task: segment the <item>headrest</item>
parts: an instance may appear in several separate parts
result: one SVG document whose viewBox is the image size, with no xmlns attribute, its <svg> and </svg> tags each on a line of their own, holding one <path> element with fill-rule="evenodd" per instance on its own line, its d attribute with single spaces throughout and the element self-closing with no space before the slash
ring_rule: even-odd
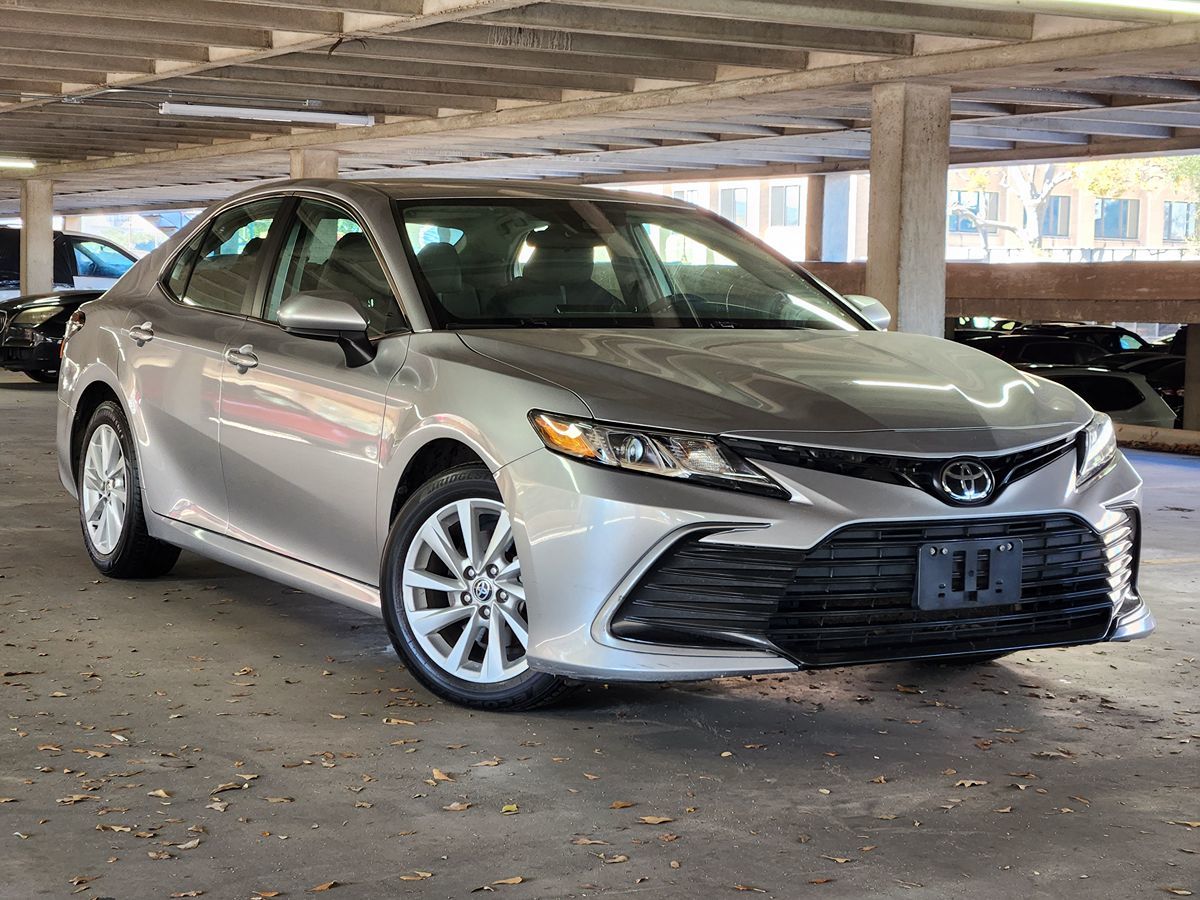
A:
<svg viewBox="0 0 1200 900">
<path fill-rule="evenodd" d="M 329 257 L 329 262 L 340 263 L 357 263 L 369 258 L 373 258 L 373 251 L 366 235 L 360 232 L 351 232 L 342 236 L 333 247 Z"/>
<path fill-rule="evenodd" d="M 257 254 L 262 248 L 264 241 L 263 237 L 252 237 L 245 245 L 240 256 L 244 258 L 251 258 Z"/>
<path fill-rule="evenodd" d="M 578 248 L 592 248 L 603 243 L 602 237 L 594 232 L 576 230 L 560 224 L 553 224 L 542 230 L 529 233 L 525 240 L 532 248 L 555 248 L 559 249 Z"/>
<path fill-rule="evenodd" d="M 429 243 L 415 255 L 420 268 L 435 293 L 441 294 L 461 291 L 463 287 L 462 265 L 457 252 L 453 245 L 443 242 Z"/>
<path fill-rule="evenodd" d="M 566 247 L 538 246 L 522 271 L 522 276 L 530 281 L 553 285 L 564 285 L 581 284 L 590 280 L 593 272 L 593 246 L 589 244 L 584 246 Z"/>
</svg>

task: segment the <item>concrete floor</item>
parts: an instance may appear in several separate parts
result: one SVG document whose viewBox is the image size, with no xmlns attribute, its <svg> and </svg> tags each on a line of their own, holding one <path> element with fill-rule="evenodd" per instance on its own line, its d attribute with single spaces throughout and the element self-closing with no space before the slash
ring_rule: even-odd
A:
<svg viewBox="0 0 1200 900">
<path fill-rule="evenodd" d="M 0 898 L 83 895 L 120 898 L 299 896 L 333 880 L 332 897 L 464 897 L 480 887 L 513 898 L 633 895 L 679 898 L 758 892 L 769 897 L 914 897 L 1122 898 L 1168 896 L 1163 888 L 1200 893 L 1200 829 L 1179 823 L 1200 822 L 1200 529 L 1200 460 L 1139 453 L 1134 458 L 1148 485 L 1142 584 L 1159 618 L 1159 633 L 1141 643 L 1025 653 L 974 671 L 896 665 L 668 687 L 592 686 L 562 708 L 529 715 L 477 715 L 434 700 L 399 666 L 378 623 L 347 610 L 187 554 L 170 577 L 141 583 L 101 580 L 83 553 L 74 506 L 57 482 L 53 445 L 54 390 L 5 374 L 0 377 L 0 673 L 0 799 L 0 872 Z"/>
</svg>

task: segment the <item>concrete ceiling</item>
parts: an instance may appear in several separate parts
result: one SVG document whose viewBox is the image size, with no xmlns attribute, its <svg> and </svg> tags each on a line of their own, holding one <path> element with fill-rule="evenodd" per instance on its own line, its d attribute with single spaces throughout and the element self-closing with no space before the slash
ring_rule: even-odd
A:
<svg viewBox="0 0 1200 900">
<path fill-rule="evenodd" d="M 57 212 L 164 207 L 207 202 L 259 180 L 286 177 L 291 148 L 337 148 L 346 177 L 510 177 L 592 181 L 680 180 L 864 168 L 870 153 L 870 93 L 874 83 L 903 80 L 950 84 L 953 91 L 952 162 L 969 163 L 1200 150 L 1200 17 L 1173 18 L 1124 5 L 1055 0 L 572 0 L 139 0 L 3 0 L 0 18 L 0 156 L 34 157 L 38 176 L 54 178 Z M 157 105 L 164 101 L 370 114 L 377 124 L 354 128 L 160 115 Z M 13 173 L 0 170 L 0 214 L 15 213 L 18 185 Z"/>
</svg>

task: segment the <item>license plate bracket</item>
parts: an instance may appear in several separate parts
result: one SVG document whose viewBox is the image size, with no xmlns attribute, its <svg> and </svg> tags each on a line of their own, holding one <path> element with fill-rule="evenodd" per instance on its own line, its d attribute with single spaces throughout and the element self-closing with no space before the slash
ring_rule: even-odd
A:
<svg viewBox="0 0 1200 900">
<path fill-rule="evenodd" d="M 1015 604 L 1021 600 L 1022 541 L 1018 539 L 995 538 L 932 542 L 922 545 L 920 552 L 915 605 L 921 610 L 944 610 Z"/>
</svg>

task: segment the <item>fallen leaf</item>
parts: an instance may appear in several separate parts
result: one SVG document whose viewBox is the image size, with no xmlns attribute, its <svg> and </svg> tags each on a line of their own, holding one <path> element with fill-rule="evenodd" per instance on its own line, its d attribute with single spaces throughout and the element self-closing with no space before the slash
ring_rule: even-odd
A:
<svg viewBox="0 0 1200 900">
<path fill-rule="evenodd" d="M 437 768 L 432 768 L 432 775 L 434 780 L 440 782 L 453 782 L 454 778 Z"/>
<path fill-rule="evenodd" d="M 160 788 L 147 793 L 147 796 L 155 797 L 164 799 L 172 797 L 172 792 Z"/>
<path fill-rule="evenodd" d="M 994 812 L 1003 814 L 1010 813 L 1014 810 L 1012 806 L 1007 806 L 999 808 L 993 810 Z"/>
<path fill-rule="evenodd" d="M 472 804 L 468 802 L 455 801 L 441 808 L 446 811 L 457 812 L 465 811 L 470 808 L 471 808 Z"/>
<path fill-rule="evenodd" d="M 914 686 L 900 684 L 896 684 L 895 691 L 906 694 L 920 694 L 924 693 L 922 690 Z"/>
<path fill-rule="evenodd" d="M 294 802 L 294 798 L 284 796 L 286 797 L 269 797 L 263 798 L 266 802 L 273 803 L 289 803 Z"/>
<path fill-rule="evenodd" d="M 199 846 L 201 842 L 199 838 L 196 838 L 189 841 L 175 845 L 180 850 L 190 850 L 195 849 Z"/>
<path fill-rule="evenodd" d="M 872 779 L 871 778 L 872 783 L 881 784 L 888 784 L 886 777 L 883 775 L 879 775 Z"/>
<path fill-rule="evenodd" d="M 414 870 L 411 874 L 400 875 L 400 879 L 407 881 L 418 881 L 427 879 L 433 877 L 433 873 L 429 872 L 419 871 Z"/>
<path fill-rule="evenodd" d="M 582 837 L 577 837 L 571 841 L 572 844 L 580 846 L 603 845 L 608 845 L 609 842 L 601 840 Z"/>
<path fill-rule="evenodd" d="M 1190 828 L 1200 828 L 1200 821 L 1170 821 L 1169 824 L 1184 826 Z"/>
<path fill-rule="evenodd" d="M 1165 886 L 1160 889 L 1167 893 L 1178 896 L 1192 896 L 1193 892 L 1186 889 L 1174 887 L 1165 887 Z"/>
<path fill-rule="evenodd" d="M 17 798 L 5 797 L 0 797 L 0 804 L 6 803 L 10 803 L 19 802 Z"/>
<path fill-rule="evenodd" d="M 977 786 L 983 786 L 988 784 L 988 781 L 984 780 L 966 779 L 960 779 L 955 783 L 955 787 L 969 788 Z"/>
<path fill-rule="evenodd" d="M 601 855 L 602 862 L 606 864 L 619 864 L 628 862 L 629 858 L 626 854 L 617 854 L 611 857 L 606 857 Z"/>
<path fill-rule="evenodd" d="M 411 726 L 416 724 L 414 721 L 410 720 L 392 717 L 386 717 L 382 720 L 384 725 L 404 725 Z"/>
<path fill-rule="evenodd" d="M 219 812 L 224 812 L 229 807 L 229 803 L 225 801 L 214 800 L 205 806 L 206 808 L 215 810 Z"/>
<path fill-rule="evenodd" d="M 155 860 L 166 860 L 174 858 L 172 854 L 166 851 L 148 851 L 147 854 L 150 859 Z"/>
<path fill-rule="evenodd" d="M 329 714 L 329 718 L 337 720 L 343 720 L 348 717 L 344 714 Z"/>
<path fill-rule="evenodd" d="M 733 889 L 740 892 L 744 892 L 767 893 L 767 890 L 754 886 L 742 884 L 734 884 Z"/>
<path fill-rule="evenodd" d="M 501 810 L 502 814 L 507 815 L 519 814 L 519 809 L 518 805 L 514 803 L 502 805 Z"/>
<path fill-rule="evenodd" d="M 610 805 L 610 809 L 620 809 L 631 808 L 637 804 L 626 801 L 617 800 L 612 802 Z"/>
<path fill-rule="evenodd" d="M 810 880 L 809 880 L 808 884 L 816 885 L 820 885 L 832 883 L 836 880 L 835 879 L 827 878 L 819 878 Z"/>
<path fill-rule="evenodd" d="M 491 883 L 493 885 L 517 885 L 522 883 L 526 880 L 521 876 L 513 876 L 508 878 L 496 880 Z"/>
<path fill-rule="evenodd" d="M 251 900 L 270 900 L 270 898 L 274 898 L 282 896 L 284 892 L 269 890 L 267 891 L 254 891 L 254 896 Z"/>
<path fill-rule="evenodd" d="M 104 832 L 105 831 L 119 833 L 127 833 L 132 831 L 132 827 L 126 825 L 110 824 L 103 823 L 95 825 L 95 830 Z"/>
<path fill-rule="evenodd" d="M 673 821 L 673 819 L 669 817 L 652 815 L 639 817 L 638 821 L 643 824 L 652 825 L 659 825 L 668 823 Z"/>
<path fill-rule="evenodd" d="M 203 890 L 191 890 L 187 891 L 172 892 L 169 896 L 173 900 L 178 900 L 178 898 L 193 898 L 201 896 L 206 892 Z"/>
<path fill-rule="evenodd" d="M 490 759 L 481 761 L 472 765 L 472 767 L 496 767 L 503 761 L 497 757 Z"/>
<path fill-rule="evenodd" d="M 849 863 L 854 861 L 852 858 L 840 857 L 826 855 L 822 855 L 822 858 L 831 860 L 838 864 L 844 864 Z"/>
<path fill-rule="evenodd" d="M 73 805 L 77 803 L 89 800 L 95 800 L 99 799 L 98 795 L 90 794 L 74 794 L 56 800 L 56 803 L 66 805 Z"/>
<path fill-rule="evenodd" d="M 327 881 L 329 882 L 322 883 L 306 890 L 306 892 L 312 893 L 325 892 L 330 890 L 339 885 L 339 883 L 335 881 Z"/>
</svg>

